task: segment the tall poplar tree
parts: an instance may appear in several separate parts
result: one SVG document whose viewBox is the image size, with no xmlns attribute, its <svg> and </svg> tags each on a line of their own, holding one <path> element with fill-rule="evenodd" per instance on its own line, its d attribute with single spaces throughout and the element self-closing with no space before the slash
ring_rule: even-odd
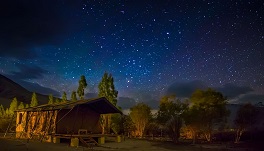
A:
<svg viewBox="0 0 264 151">
<path fill-rule="evenodd" d="M 37 96 L 35 92 L 33 92 L 31 101 L 30 106 L 31 107 L 37 106 L 38 104 Z"/>
<path fill-rule="evenodd" d="M 50 93 L 49 98 L 48 104 L 53 104 L 54 103 L 54 99 L 52 93 L 51 95 Z"/>
<path fill-rule="evenodd" d="M 101 81 L 98 86 L 99 91 L 98 96 L 100 97 L 104 97 L 108 100 L 114 105 L 116 106 L 117 102 L 117 99 L 118 91 L 115 90 L 114 81 L 112 75 L 105 72 L 103 76 Z M 102 115 L 101 118 L 102 129 L 103 128 L 102 132 L 103 134 L 106 128 L 106 132 L 110 133 L 111 122 L 112 124 L 111 119 L 112 118 L 111 114 L 106 114 L 108 115 Z"/>
<path fill-rule="evenodd" d="M 14 98 L 13 98 L 12 102 L 10 104 L 9 110 L 9 114 L 13 115 L 15 110 L 16 110 L 18 106 L 18 102 L 16 97 Z"/>
<path fill-rule="evenodd" d="M 64 90 L 62 97 L 62 102 L 66 102 L 67 100 L 67 95 L 65 91 Z"/>
<path fill-rule="evenodd" d="M 84 97 L 84 90 L 87 86 L 87 83 L 84 75 L 83 74 L 80 78 L 79 82 L 79 86 L 77 90 L 78 95 L 80 99 L 83 99 Z"/>
<path fill-rule="evenodd" d="M 62 101 L 58 98 L 56 98 L 55 101 L 55 103 L 60 103 Z"/>
<path fill-rule="evenodd" d="M 6 113 L 4 108 L 3 105 L 0 105 L 0 118 L 3 118 L 5 116 L 5 112 Z"/>
<path fill-rule="evenodd" d="M 76 91 L 72 91 L 71 97 L 71 101 L 77 101 Z"/>
<path fill-rule="evenodd" d="M 18 109 L 24 109 L 25 107 L 23 102 L 20 102 L 19 106 L 18 104 Z"/>
<path fill-rule="evenodd" d="M 114 80 L 111 74 L 109 74 L 105 72 L 100 83 L 99 84 L 98 88 L 99 90 L 98 96 L 101 97 L 106 97 L 112 104 L 116 106 L 117 102 L 118 91 L 115 90 L 114 81 Z"/>
</svg>

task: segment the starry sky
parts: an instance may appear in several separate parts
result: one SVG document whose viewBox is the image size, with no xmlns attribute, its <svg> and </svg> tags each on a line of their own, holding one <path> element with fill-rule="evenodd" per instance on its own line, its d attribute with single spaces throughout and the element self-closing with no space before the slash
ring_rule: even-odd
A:
<svg viewBox="0 0 264 151">
<path fill-rule="evenodd" d="M 1 2 L 0 9 L 0 74 L 4 75 L 30 90 L 45 94 L 53 94 L 59 97 L 64 90 L 69 96 L 73 90 L 77 89 L 80 76 L 85 75 L 88 85 L 86 92 L 87 97 L 96 96 L 98 84 L 104 72 L 112 73 L 116 88 L 119 92 L 119 101 L 124 101 L 123 106 L 139 102 L 146 102 L 151 105 L 155 104 L 161 96 L 172 93 L 181 98 L 188 98 L 194 90 L 198 88 L 204 89 L 210 87 L 222 92 L 232 103 L 249 101 L 254 102 L 264 101 L 264 1 L 230 0 L 226 1 L 220 0 L 211 1 L 201 0 L 192 1 L 180 0 L 92 0 L 86 1 L 74 0 L 28 0 L 22 1 L 14 0 Z"/>
</svg>

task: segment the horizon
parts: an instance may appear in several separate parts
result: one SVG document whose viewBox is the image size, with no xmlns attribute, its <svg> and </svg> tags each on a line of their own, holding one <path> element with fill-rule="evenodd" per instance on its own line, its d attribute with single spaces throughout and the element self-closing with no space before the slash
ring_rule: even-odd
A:
<svg viewBox="0 0 264 151">
<path fill-rule="evenodd" d="M 138 104 L 138 103 L 142 103 L 140 101 L 136 101 L 135 99 L 127 97 L 124 97 L 120 96 L 122 97 L 117 97 L 117 106 L 121 107 L 124 114 L 128 114 L 130 112 L 130 108 Z M 148 105 L 151 109 L 152 114 L 153 114 L 158 110 L 161 97 L 156 100 L 151 100 L 147 102 L 142 102 Z M 226 98 L 227 100 L 227 105 L 232 108 L 232 107 L 228 105 L 241 105 L 249 103 L 255 106 L 256 107 L 263 107 L 263 103 L 262 101 L 254 103 L 247 101 L 249 102 L 232 102 Z M 48 98 L 48 94 L 44 95 L 46 94 L 39 93 L 36 93 L 38 101 L 41 103 L 38 105 L 43 105 L 48 103 L 48 100 L 43 100 L 43 96 Z M 12 80 L 0 74 L 0 75 L 9 80 L 11 80 L 12 84 L 11 82 L 12 87 L 16 85 L 17 85 L 26 90 L 29 92 L 29 95 L 34 92 L 29 91 L 25 88 Z M 85 99 L 83 100 L 101 98 L 96 95 L 92 96 L 92 98 L 89 94 L 85 94 L 86 97 L 84 98 Z M 180 99 L 181 102 L 188 101 L 189 98 L 177 98 L 175 99 Z M 4 105 L 4 107 L 8 107 L 9 104 L 6 104 L 9 102 L 0 102 L 5 104 L 0 104 L 0 105 Z M 6 83 L 5 80 L 3 80 L 0 76 L 0 80 L 3 82 L 4 81 L 4 87 L 2 88 L 6 88 Z M 20 91 L 20 89 L 15 89 L 19 91 L 14 91 L 16 92 L 11 93 L 14 95 L 13 93 L 22 93 Z M 22 103 L 26 104 L 26 100 L 22 100 L 22 101 L 18 99 L 19 102 L 24 102 Z M 39 100 L 38 97 L 39 94 L 41 95 L 41 99 Z M 61 100 L 61 97 L 52 96 L 55 98 L 60 98 Z M 30 98 L 32 97 L 25 94 L 24 95 L 24 96 L 28 96 Z M 69 97 L 67 97 L 68 101 L 71 101 Z M 13 99 L 13 98 L 9 100 L 11 104 L 11 102 Z M 10 88 L 8 87 L 7 87 L 8 90 Z M 88 96 L 90 96 L 91 97 L 87 97 Z M 21 98 L 20 94 L 19 95 Z M 169 96 L 168 94 L 167 96 Z M 79 98 L 78 100 L 80 100 Z M 29 99 L 28 101 L 30 101 Z"/>
</svg>

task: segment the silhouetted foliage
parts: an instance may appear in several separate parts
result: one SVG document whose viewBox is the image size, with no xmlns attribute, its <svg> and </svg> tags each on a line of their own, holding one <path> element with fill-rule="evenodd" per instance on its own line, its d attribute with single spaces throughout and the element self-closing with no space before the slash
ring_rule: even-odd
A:
<svg viewBox="0 0 264 151">
<path fill-rule="evenodd" d="M 50 94 L 49 97 L 48 104 L 53 104 L 54 102 L 54 98 L 52 94 Z"/>
<path fill-rule="evenodd" d="M 203 122 L 202 124 L 203 119 L 203 115 L 201 114 L 200 113 L 199 107 L 197 106 L 192 106 L 190 107 L 189 107 L 183 115 L 184 121 L 186 126 L 185 128 L 191 132 L 191 136 L 193 140 L 193 144 L 197 143 L 196 142 L 197 135 L 200 131 L 202 128 Z"/>
<path fill-rule="evenodd" d="M 4 108 L 3 105 L 0 105 L 0 118 L 4 117 L 6 113 Z"/>
<path fill-rule="evenodd" d="M 15 97 L 10 104 L 10 106 L 8 112 L 9 115 L 13 115 L 15 110 L 18 108 L 18 102 L 16 97 Z"/>
<path fill-rule="evenodd" d="M 10 104 L 10 107 L 5 110 L 3 106 L 1 104 L 0 107 L 0 132 L 5 132 L 7 129 L 9 124 L 12 124 L 10 125 L 13 131 L 15 128 L 15 121 L 14 119 L 12 123 L 10 123 L 10 122 L 14 114 L 14 110 L 18 109 L 17 108 L 17 104 L 18 102 L 16 98 L 14 98 Z"/>
<path fill-rule="evenodd" d="M 117 99 L 118 91 L 115 90 L 114 81 L 112 75 L 105 72 L 98 86 L 98 96 L 100 97 L 104 97 L 108 100 L 114 105 L 116 106 L 117 102 Z M 101 118 L 101 122 L 103 130 L 103 134 L 105 130 L 109 133 L 110 132 L 110 128 L 112 124 L 111 125 L 112 121 L 111 114 L 106 114 L 108 115 L 102 115 Z"/>
<path fill-rule="evenodd" d="M 23 102 L 20 102 L 19 106 L 18 104 L 18 109 L 24 109 L 25 107 Z"/>
<path fill-rule="evenodd" d="M 36 93 L 34 92 L 32 95 L 31 104 L 30 102 L 30 107 L 33 107 L 38 105 L 38 102 Z"/>
<path fill-rule="evenodd" d="M 114 80 L 111 74 L 109 74 L 105 72 L 98 86 L 98 92 L 99 90 L 98 95 L 100 97 L 106 97 L 112 104 L 116 106 L 117 102 L 118 91 L 115 90 L 114 81 Z"/>
<path fill-rule="evenodd" d="M 62 101 L 58 98 L 56 98 L 55 101 L 55 103 L 60 103 Z"/>
<path fill-rule="evenodd" d="M 180 135 L 180 131 L 182 124 L 182 113 L 184 112 L 188 105 L 187 103 L 183 103 L 178 99 L 174 96 L 164 96 L 160 101 L 159 109 L 157 115 L 157 120 L 161 126 L 159 127 L 164 128 L 164 129 L 172 139 L 174 143 L 177 143 Z M 166 127 L 161 127 L 164 126 Z"/>
<path fill-rule="evenodd" d="M 111 127 L 112 131 L 116 134 L 118 134 L 122 131 L 123 127 L 123 122 L 122 115 L 121 115 L 118 113 L 114 114 L 112 114 L 111 119 Z"/>
<path fill-rule="evenodd" d="M 76 91 L 72 91 L 71 97 L 71 101 L 77 101 L 77 98 Z"/>
<path fill-rule="evenodd" d="M 192 107 L 190 108 L 196 108 L 192 110 L 201 116 L 197 118 L 201 117 L 203 119 L 199 119 L 200 121 L 200 130 L 205 136 L 205 137 L 209 143 L 212 139 L 211 134 L 212 136 L 213 127 L 218 125 L 225 121 L 226 117 L 229 115 L 229 111 L 226 108 L 227 100 L 221 93 L 211 89 L 206 89 L 208 90 L 196 90 L 192 95 L 190 101 L 191 99 Z M 197 125 L 196 120 L 194 121 L 189 121 L 189 124 L 195 123 L 195 125 Z"/>
<path fill-rule="evenodd" d="M 77 91 L 79 98 L 82 99 L 84 98 L 84 90 L 87 86 L 87 84 L 86 79 L 84 75 L 83 75 L 80 77 L 79 84 Z"/>
<path fill-rule="evenodd" d="M 67 102 L 67 96 L 66 92 L 63 92 L 62 98 L 62 102 Z"/>
<path fill-rule="evenodd" d="M 132 120 L 130 116 L 128 115 L 123 115 L 122 118 L 123 122 L 123 126 L 124 132 L 129 138 L 131 134 L 134 130 L 135 132 L 135 125 L 134 125 Z"/>
<path fill-rule="evenodd" d="M 256 121 L 256 116 L 257 114 L 256 107 L 250 104 L 246 104 L 242 106 L 241 106 L 237 112 L 235 120 L 234 120 L 236 128 L 237 129 L 235 142 L 238 143 L 243 133 L 251 127 Z"/>
</svg>

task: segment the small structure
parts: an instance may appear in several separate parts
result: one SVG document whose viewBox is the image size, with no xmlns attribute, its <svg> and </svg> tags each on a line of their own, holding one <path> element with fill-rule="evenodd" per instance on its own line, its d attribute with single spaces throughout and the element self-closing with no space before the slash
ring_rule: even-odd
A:
<svg viewBox="0 0 264 151">
<path fill-rule="evenodd" d="M 100 98 L 90 99 L 89 100 L 69 101 L 64 103 L 48 104 L 28 108 L 24 109 L 20 109 L 16 111 L 17 116 L 16 123 L 16 137 L 29 139 L 33 138 L 38 139 L 42 141 L 43 139 L 48 141 L 59 142 L 58 137 L 67 137 L 73 140 L 77 138 L 83 140 L 78 137 L 81 135 L 86 135 L 86 139 L 87 138 L 91 139 L 90 135 L 96 135 L 100 139 L 102 130 L 100 122 L 100 114 L 118 113 L 122 114 L 122 112 L 118 109 L 104 97 Z"/>
</svg>

